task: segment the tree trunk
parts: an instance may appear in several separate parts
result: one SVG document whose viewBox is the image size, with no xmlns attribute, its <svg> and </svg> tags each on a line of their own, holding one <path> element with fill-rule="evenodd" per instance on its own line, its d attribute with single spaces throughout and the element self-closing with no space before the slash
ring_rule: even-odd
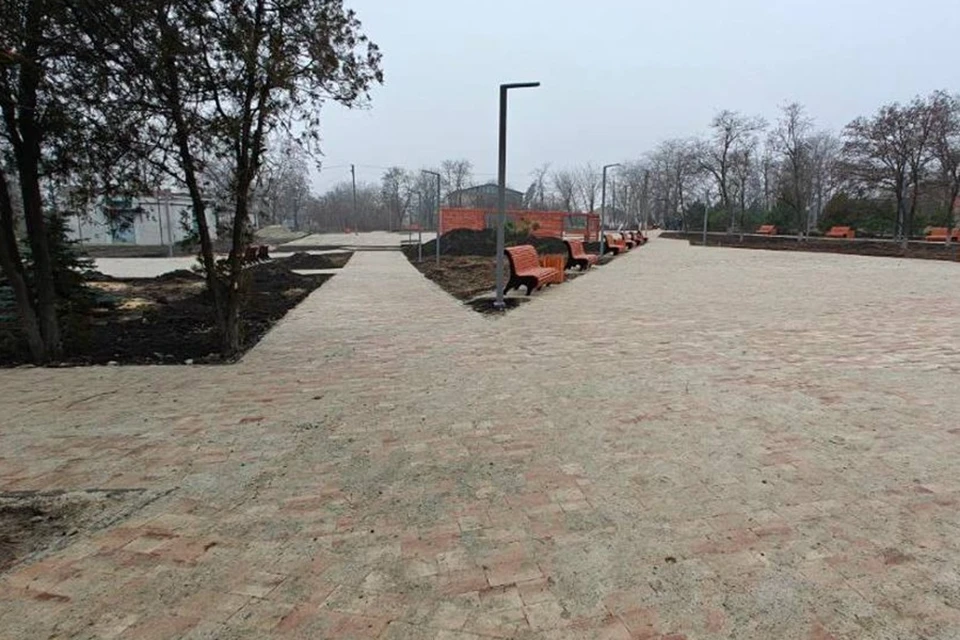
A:
<svg viewBox="0 0 960 640">
<path fill-rule="evenodd" d="M 915 216 L 919 198 L 919 176 L 914 181 L 913 190 L 911 196 L 910 207 L 907 213 L 905 226 L 904 241 L 903 245 L 904 249 L 908 248 L 910 239 L 912 235 L 913 231 Z"/>
<path fill-rule="evenodd" d="M 946 246 L 950 245 L 955 222 L 954 211 L 954 207 L 958 197 L 960 194 L 960 181 L 955 180 L 951 182 L 951 187 L 948 194 L 947 211 L 948 231 L 946 241 Z"/>
<path fill-rule="evenodd" d="M 242 300 L 241 282 L 245 250 L 247 244 L 245 240 L 246 224 L 249 213 L 248 197 L 250 180 L 244 175 L 248 173 L 245 167 L 241 165 L 237 172 L 237 189 L 232 236 L 232 246 L 229 258 L 229 277 L 225 311 L 220 327 L 221 335 L 221 347 L 225 356 L 233 356 L 241 350 L 241 334 L 240 311 Z"/>
<path fill-rule="evenodd" d="M 159 8 L 158 15 L 166 55 L 163 61 L 165 78 L 157 84 L 157 90 L 165 98 L 174 126 L 174 137 L 185 181 L 191 200 L 197 225 L 201 248 L 201 260 L 205 272 L 208 290 L 213 300 L 218 325 L 223 326 L 226 315 L 224 298 L 216 268 L 216 262 L 209 227 L 206 217 L 206 207 L 197 178 L 196 162 L 189 145 L 190 133 L 183 112 L 183 102 L 180 88 L 179 73 L 176 64 L 176 34 L 171 33 L 172 29 L 163 10 Z"/>
<path fill-rule="evenodd" d="M 38 57 L 38 47 L 35 40 L 41 35 L 44 12 L 43 2 L 30 2 L 27 12 L 25 31 L 28 35 L 28 42 L 23 52 L 25 61 L 21 66 L 19 82 L 18 113 L 20 141 L 15 145 L 14 154 L 19 176 L 25 218 L 34 266 L 34 275 L 39 325 L 45 348 L 45 360 L 58 359 L 62 354 L 62 343 L 57 308 L 57 301 L 49 243 L 43 211 L 39 171 L 41 156 L 41 140 L 43 133 L 37 121 L 37 96 L 42 76 L 41 68 L 35 63 Z"/>
<path fill-rule="evenodd" d="M 0 172 L 0 266 L 13 291 L 17 310 L 21 320 L 21 325 L 33 362 L 44 363 L 48 356 L 30 291 L 24 275 L 23 264 L 16 242 L 12 203 L 6 177 Z"/>
<path fill-rule="evenodd" d="M 907 249 L 906 218 L 906 207 L 902 196 L 898 196 L 897 201 L 897 217 L 895 235 L 897 240 L 899 240 L 902 248 Z"/>
<path fill-rule="evenodd" d="M 739 207 L 740 205 L 739 233 L 739 239 L 742 244 L 744 237 L 745 215 L 745 189 L 741 189 Z"/>
</svg>

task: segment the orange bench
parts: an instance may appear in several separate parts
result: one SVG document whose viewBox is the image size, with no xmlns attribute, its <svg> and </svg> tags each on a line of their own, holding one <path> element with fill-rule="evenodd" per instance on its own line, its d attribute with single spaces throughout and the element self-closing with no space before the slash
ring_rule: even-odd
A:
<svg viewBox="0 0 960 640">
<path fill-rule="evenodd" d="M 777 235 L 778 231 L 777 227 L 773 225 L 762 225 L 757 229 L 757 234 L 768 235 Z"/>
<path fill-rule="evenodd" d="M 551 268 L 556 272 L 554 277 L 549 281 L 544 284 L 562 284 L 565 280 L 565 272 L 567 260 L 567 256 L 563 254 L 550 254 L 539 257 L 540 268 Z"/>
<path fill-rule="evenodd" d="M 947 227 L 934 227 L 929 229 L 925 239 L 928 241 L 939 241 L 943 242 L 947 241 L 948 231 Z M 960 229 L 954 229 L 950 236 L 951 241 L 955 241 L 960 242 Z"/>
<path fill-rule="evenodd" d="M 594 265 L 598 262 L 599 258 L 596 254 L 589 254 L 585 251 L 583 242 L 578 240 L 565 240 L 568 250 L 568 257 L 566 265 L 567 270 L 576 266 L 582 271 Z"/>
<path fill-rule="evenodd" d="M 855 238 L 855 230 L 848 226 L 833 226 L 825 235 L 826 238 L 844 238 L 851 239 Z"/>
<path fill-rule="evenodd" d="M 625 242 L 620 234 L 606 233 L 608 234 L 604 234 L 605 242 L 605 253 L 612 253 L 615 255 L 626 252 L 628 248 Z"/>
<path fill-rule="evenodd" d="M 558 269 L 541 267 L 536 249 L 531 245 L 521 245 L 504 249 L 510 263 L 510 277 L 504 292 L 524 286 L 527 288 L 527 296 L 531 295 L 534 290 L 538 290 L 545 285 L 555 282 L 558 275 Z"/>
</svg>

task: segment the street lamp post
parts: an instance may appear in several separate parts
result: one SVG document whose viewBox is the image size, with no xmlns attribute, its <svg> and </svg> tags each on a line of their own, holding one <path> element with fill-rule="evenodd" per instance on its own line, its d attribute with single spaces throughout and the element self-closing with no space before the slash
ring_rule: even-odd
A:
<svg viewBox="0 0 960 640">
<path fill-rule="evenodd" d="M 435 228 L 436 236 L 435 240 L 436 248 L 436 263 L 438 267 L 440 264 L 440 253 L 441 215 L 441 205 L 440 201 L 441 195 L 441 175 L 437 172 L 426 170 L 422 170 L 422 173 L 432 175 L 436 177 L 436 213 Z"/>
<path fill-rule="evenodd" d="M 418 205 L 418 221 L 417 225 L 418 235 L 418 263 L 422 263 L 422 229 L 423 219 L 422 192 L 417 191 Z"/>
<path fill-rule="evenodd" d="M 496 299 L 494 304 L 496 309 L 501 310 L 505 309 L 504 294 L 504 267 L 506 204 L 506 155 L 507 133 L 507 98 L 509 89 L 540 87 L 540 82 L 532 82 L 528 83 L 513 83 L 500 85 L 499 101 L 499 142 L 498 165 L 498 212 L 496 254 Z"/>
<path fill-rule="evenodd" d="M 602 171 L 602 184 L 601 205 L 600 228 L 599 232 L 600 236 L 600 256 L 604 256 L 604 242 L 605 238 L 603 232 L 605 215 L 606 193 L 607 173 L 608 169 L 621 166 L 620 162 L 611 164 L 604 165 Z"/>
</svg>

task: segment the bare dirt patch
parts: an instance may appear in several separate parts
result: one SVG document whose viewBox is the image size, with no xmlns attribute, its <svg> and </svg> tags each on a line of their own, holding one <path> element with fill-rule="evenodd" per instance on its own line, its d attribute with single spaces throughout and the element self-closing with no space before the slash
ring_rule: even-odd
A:
<svg viewBox="0 0 960 640">
<path fill-rule="evenodd" d="M 229 361 L 221 356 L 212 301 L 202 277 L 189 271 L 180 270 L 149 279 L 120 279 L 103 276 L 90 283 L 96 297 L 88 317 L 77 319 L 66 331 L 64 365 L 221 363 Z M 327 275 L 304 276 L 294 273 L 282 260 L 252 266 L 247 270 L 248 286 L 242 319 L 242 353 L 256 345 L 275 323 L 331 277 Z M 0 366 L 15 366 L 29 362 L 26 351 L 18 336 L 16 313 L 0 312 Z"/>
<path fill-rule="evenodd" d="M 457 299 L 467 301 L 479 295 L 493 291 L 496 286 L 496 262 L 493 257 L 473 256 L 442 256 L 439 267 L 433 257 L 418 263 L 415 257 L 412 262 L 424 275 Z"/>
<path fill-rule="evenodd" d="M 139 489 L 121 490 L 57 492 L 18 492 L 0 493 L 0 575 L 26 559 L 67 546 L 82 532 L 99 529 L 126 517 L 158 496 Z"/>
</svg>

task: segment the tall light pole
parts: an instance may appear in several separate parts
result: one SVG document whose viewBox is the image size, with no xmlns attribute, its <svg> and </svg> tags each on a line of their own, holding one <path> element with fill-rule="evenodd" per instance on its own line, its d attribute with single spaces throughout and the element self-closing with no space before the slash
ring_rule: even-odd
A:
<svg viewBox="0 0 960 640">
<path fill-rule="evenodd" d="M 499 101 L 499 144 L 498 171 L 498 213 L 496 254 L 496 293 L 495 308 L 499 310 L 505 309 L 504 294 L 504 265 L 506 206 L 506 155 L 507 133 L 507 98 L 509 90 L 520 88 L 535 88 L 540 86 L 540 82 L 531 82 L 529 83 L 513 83 L 500 85 Z"/>
<path fill-rule="evenodd" d="M 355 165 L 351 164 L 352 188 L 353 214 L 353 225 L 358 225 L 357 217 L 358 219 L 357 202 L 356 177 Z"/>
<path fill-rule="evenodd" d="M 441 205 L 440 201 L 441 195 L 441 175 L 437 172 L 426 170 L 422 170 L 422 173 L 432 175 L 436 177 L 436 222 L 435 226 L 436 236 L 435 240 L 436 248 L 436 261 L 438 267 L 440 264 L 440 253 L 441 215 Z"/>
<path fill-rule="evenodd" d="M 607 172 L 609 169 L 621 166 L 620 162 L 611 164 L 604 165 L 602 171 L 602 184 L 601 205 L 600 228 L 600 256 L 604 256 L 604 243 L 605 237 L 603 232 L 605 215 L 606 194 Z"/>
<path fill-rule="evenodd" d="M 422 228 L 423 218 L 422 193 L 418 190 L 416 194 L 418 199 L 418 216 L 419 222 L 417 223 L 418 233 L 418 263 L 422 262 Z"/>
</svg>

